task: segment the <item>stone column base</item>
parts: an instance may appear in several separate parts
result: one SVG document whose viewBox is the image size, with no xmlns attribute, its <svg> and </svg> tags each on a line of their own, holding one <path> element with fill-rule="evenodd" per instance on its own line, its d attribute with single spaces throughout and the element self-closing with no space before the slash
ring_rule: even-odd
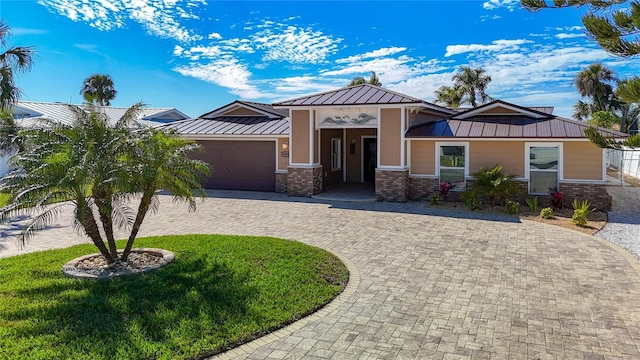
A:
<svg viewBox="0 0 640 360">
<path fill-rule="evenodd" d="M 288 173 L 286 172 L 276 172 L 275 175 L 275 192 L 278 193 L 287 193 L 287 187 Z"/>
<path fill-rule="evenodd" d="M 401 202 L 405 202 L 408 200 L 409 188 L 408 184 L 409 182 L 409 170 L 384 170 L 376 169 L 375 176 L 375 185 L 376 197 L 378 201 Z"/>
<path fill-rule="evenodd" d="M 305 197 L 309 197 L 322 191 L 322 165 L 318 165 L 311 167 L 289 167 L 287 175 L 287 191 L 289 196 Z"/>
</svg>

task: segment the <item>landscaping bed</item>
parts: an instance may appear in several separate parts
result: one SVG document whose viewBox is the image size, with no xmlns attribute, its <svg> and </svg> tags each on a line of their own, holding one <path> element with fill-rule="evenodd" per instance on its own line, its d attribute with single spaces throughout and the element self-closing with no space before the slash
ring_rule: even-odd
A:
<svg viewBox="0 0 640 360">
<path fill-rule="evenodd" d="M 136 240 L 136 246 L 167 249 L 175 253 L 175 261 L 167 266 L 147 273 L 107 280 L 81 280 L 65 277 L 61 271 L 62 264 L 76 257 L 95 252 L 93 245 L 81 245 L 64 249 L 39 252 L 0 259 L 0 347 L 3 358 L 37 359 L 68 358 L 81 359 L 172 359 L 199 358 L 218 353 L 278 329 L 317 310 L 335 298 L 345 287 L 349 276 L 346 267 L 333 255 L 323 250 L 296 242 L 273 238 L 214 235 L 186 235 L 143 238 Z"/>
</svg>

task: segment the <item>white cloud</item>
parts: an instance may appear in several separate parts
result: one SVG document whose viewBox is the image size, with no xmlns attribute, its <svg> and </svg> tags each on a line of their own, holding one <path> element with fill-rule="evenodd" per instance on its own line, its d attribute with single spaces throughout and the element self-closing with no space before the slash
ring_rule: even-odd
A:
<svg viewBox="0 0 640 360">
<path fill-rule="evenodd" d="M 251 75 L 246 66 L 242 64 L 237 60 L 232 58 L 222 58 L 205 64 L 193 63 L 176 67 L 174 70 L 185 76 L 193 77 L 197 79 L 216 84 L 223 87 L 228 88 L 230 92 L 244 99 L 256 99 L 265 97 L 265 94 L 260 91 L 256 86 L 249 84 L 249 79 Z"/>
<path fill-rule="evenodd" d="M 208 39 L 222 39 L 222 36 L 218 33 L 216 32 L 214 32 L 208 35 Z"/>
<path fill-rule="evenodd" d="M 193 4 L 206 4 L 206 0 L 147 0 L 95 0 L 91 1 L 83 0 L 38 0 L 38 3 L 74 21 L 82 21 L 99 30 L 106 31 L 124 27 L 127 21 L 131 20 L 140 24 L 151 34 L 165 38 L 172 38 L 182 42 L 187 42 L 202 39 L 200 35 L 195 34 L 180 23 L 180 19 L 187 18 L 199 18 L 194 14 L 180 5 L 184 3 L 187 8 L 193 8 Z"/>
<path fill-rule="evenodd" d="M 319 31 L 315 31 L 309 28 L 301 28 L 294 26 L 288 26 L 284 29 L 280 29 L 280 26 L 276 26 L 276 29 L 268 28 L 257 33 L 250 38 L 256 48 L 265 51 L 262 57 L 263 61 L 273 61 L 294 63 L 306 63 L 313 64 L 323 62 L 328 56 L 336 53 L 338 49 L 336 44 L 342 41 L 342 39 L 336 39 Z"/>
<path fill-rule="evenodd" d="M 494 52 L 501 51 L 507 49 L 517 49 L 521 45 L 533 42 L 529 40 L 522 39 L 508 40 L 502 39 L 492 41 L 490 45 L 480 44 L 452 45 L 447 46 L 446 49 L 445 57 L 449 57 L 455 55 L 472 52 L 481 52 L 485 51 L 490 52 Z"/>
<path fill-rule="evenodd" d="M 585 35 L 580 33 L 559 33 L 555 35 L 556 38 L 561 39 L 567 39 L 572 38 L 585 37 Z"/>
<path fill-rule="evenodd" d="M 519 0 L 488 0 L 490 1 L 485 1 L 483 4 L 483 8 L 487 10 L 493 10 L 499 8 L 506 8 L 510 11 L 513 11 L 514 9 L 520 2 Z"/>
<path fill-rule="evenodd" d="M 403 52 L 408 49 L 405 47 L 390 47 L 386 48 L 382 48 L 359 55 L 351 56 L 347 58 L 335 60 L 335 63 L 351 63 L 359 61 L 370 58 L 377 58 L 392 55 L 401 52 Z"/>
</svg>

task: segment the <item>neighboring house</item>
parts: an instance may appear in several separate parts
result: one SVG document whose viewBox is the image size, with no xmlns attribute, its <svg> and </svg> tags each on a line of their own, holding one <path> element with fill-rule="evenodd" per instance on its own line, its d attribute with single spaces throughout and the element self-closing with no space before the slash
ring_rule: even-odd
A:
<svg viewBox="0 0 640 360">
<path fill-rule="evenodd" d="M 379 201 L 406 201 L 410 199 L 425 199 L 444 181 L 455 183 L 457 190 L 462 190 L 474 179 L 471 175 L 482 167 L 489 168 L 499 163 L 506 173 L 514 175 L 528 194 L 546 195 L 549 188 L 558 187 L 568 199 L 590 199 L 598 209 L 610 206 L 606 188 L 605 152 L 586 139 L 584 132 L 588 124 L 554 116 L 551 107 L 524 107 L 497 100 L 473 109 L 453 110 L 376 86 L 363 84 L 284 101 L 271 105 L 241 101 L 236 101 L 195 119 L 177 122 L 167 126 L 203 144 L 207 152 L 198 156 L 214 165 L 206 187 L 285 192 L 292 196 L 309 196 L 322 192 L 325 187 L 332 184 L 374 182 L 376 196 Z M 627 135 L 608 129 L 599 129 L 603 135 L 621 138 Z"/>
<path fill-rule="evenodd" d="M 13 108 L 11 112 L 19 125 L 24 126 L 31 126 L 37 123 L 38 119 L 44 118 L 68 124 L 71 124 L 75 116 L 68 104 L 61 103 L 20 101 Z M 158 126 L 171 122 L 189 118 L 190 117 L 174 108 L 145 108 L 140 113 L 137 119 L 140 123 L 149 126 Z M 110 120 L 115 122 L 125 114 L 127 108 L 117 107 L 101 107 L 100 110 L 104 112 Z M 4 175 L 9 170 L 7 163 L 11 155 L 0 156 L 0 176 Z M 82 108 L 83 105 L 76 105 Z"/>
<path fill-rule="evenodd" d="M 205 151 L 193 156 L 212 164 L 211 175 L 204 184 L 206 188 L 286 192 L 289 128 L 288 111 L 275 109 L 269 104 L 244 101 L 235 101 L 229 104 L 205 114 L 198 118 L 175 122 L 164 126 L 164 128 L 176 130 L 186 138 L 196 140 L 203 145 Z"/>
</svg>

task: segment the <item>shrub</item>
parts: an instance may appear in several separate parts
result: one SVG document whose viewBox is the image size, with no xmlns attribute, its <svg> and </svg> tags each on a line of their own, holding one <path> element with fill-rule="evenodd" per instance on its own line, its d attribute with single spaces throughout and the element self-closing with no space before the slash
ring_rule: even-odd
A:
<svg viewBox="0 0 640 360">
<path fill-rule="evenodd" d="M 471 210 L 476 210 L 480 209 L 481 203 L 480 199 L 479 199 L 475 190 L 467 190 L 462 193 L 461 198 L 463 203 Z"/>
<path fill-rule="evenodd" d="M 440 195 L 437 193 L 432 193 L 429 199 L 429 204 L 432 205 L 439 205 L 439 204 L 441 200 Z"/>
<path fill-rule="evenodd" d="M 574 211 L 572 218 L 572 223 L 578 226 L 583 226 L 581 227 L 587 226 L 588 222 L 588 213 L 593 210 L 591 208 L 591 203 L 587 200 L 579 201 L 575 198 L 572 204 Z"/>
<path fill-rule="evenodd" d="M 512 215 L 519 214 L 520 210 L 520 203 L 516 201 L 513 201 L 508 199 L 506 200 L 505 209 L 507 213 Z"/>
<path fill-rule="evenodd" d="M 481 167 L 479 171 L 472 174 L 475 178 L 472 187 L 481 194 L 487 196 L 492 206 L 495 204 L 495 199 L 498 198 L 502 201 L 505 197 L 514 193 L 517 189 L 515 181 L 512 179 L 516 176 L 512 175 L 504 174 L 500 165 L 495 165 L 492 169 L 486 169 Z"/>
<path fill-rule="evenodd" d="M 536 212 L 538 211 L 538 197 L 533 196 L 535 197 L 531 198 L 527 198 L 526 197 L 525 202 L 529 208 L 530 211 L 535 213 Z"/>
<path fill-rule="evenodd" d="M 623 145 L 634 148 L 636 148 L 640 147 L 640 134 L 635 134 L 635 135 L 628 137 L 623 143 Z"/>
<path fill-rule="evenodd" d="M 549 207 L 545 207 L 547 208 L 543 208 L 540 212 L 540 214 L 539 216 L 544 219 L 552 219 L 554 216 L 552 208 Z"/>
<path fill-rule="evenodd" d="M 553 187 L 555 188 L 550 188 L 549 194 L 551 198 L 551 203 L 553 207 L 555 210 L 562 209 L 563 205 L 564 195 L 560 192 L 559 192 L 557 187 Z"/>
<path fill-rule="evenodd" d="M 455 184 L 451 184 L 451 183 L 445 181 L 440 184 L 440 189 L 439 187 L 440 193 L 440 197 L 446 199 L 448 195 L 449 191 L 455 188 Z"/>
</svg>

